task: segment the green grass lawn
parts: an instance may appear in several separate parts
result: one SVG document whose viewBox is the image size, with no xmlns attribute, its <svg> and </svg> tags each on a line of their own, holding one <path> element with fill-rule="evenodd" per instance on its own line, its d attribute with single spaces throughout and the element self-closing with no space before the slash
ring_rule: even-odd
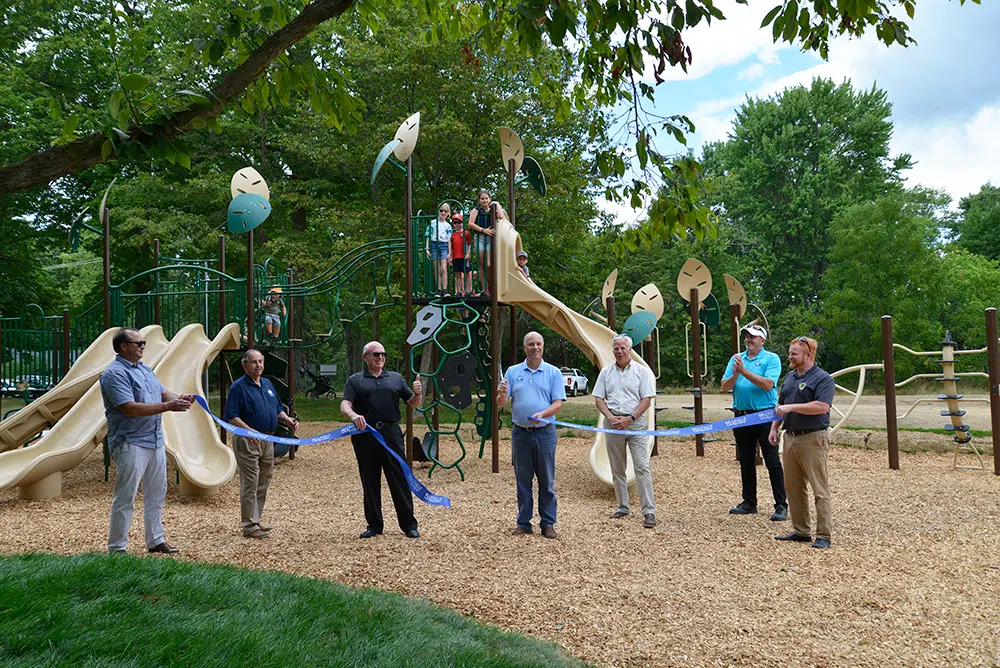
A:
<svg viewBox="0 0 1000 668">
<path fill-rule="evenodd" d="M 554 644 L 496 630 L 433 604 L 375 590 L 356 590 L 328 581 L 157 558 L 89 554 L 69 557 L 35 554 L 0 557 L 0 665 L 9 666 L 276 666 L 584 666 Z"/>
</svg>

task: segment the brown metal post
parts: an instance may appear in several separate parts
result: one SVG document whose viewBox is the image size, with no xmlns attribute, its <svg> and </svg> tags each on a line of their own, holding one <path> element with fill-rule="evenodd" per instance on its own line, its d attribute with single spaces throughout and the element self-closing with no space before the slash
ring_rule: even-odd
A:
<svg viewBox="0 0 1000 668">
<path fill-rule="evenodd" d="M 615 313 L 615 299 L 613 295 L 609 295 L 606 302 L 607 322 L 608 327 L 613 331 L 617 332 Z"/>
<path fill-rule="evenodd" d="M 61 366 L 63 379 L 67 375 L 70 367 L 70 336 L 71 332 L 70 325 L 70 311 L 64 308 L 62 320 L 62 364 Z"/>
<path fill-rule="evenodd" d="M 985 310 L 986 324 L 986 332 L 988 356 L 988 366 L 990 389 L 990 410 L 993 450 L 994 474 L 1000 476 L 1000 342 L 998 342 L 998 321 L 996 308 L 989 308 Z"/>
<path fill-rule="evenodd" d="M 498 225 L 494 209 L 493 222 L 494 235 L 490 248 L 489 284 L 490 288 L 490 318 L 489 322 L 491 353 L 491 359 L 493 386 L 488 390 L 495 393 L 495 387 L 502 376 L 502 363 L 500 359 L 502 333 L 499 329 L 498 317 L 499 313 L 498 288 L 497 279 L 498 274 L 497 267 Z M 499 473 L 499 409 L 494 395 L 490 403 L 491 409 L 491 436 L 492 442 L 491 457 L 493 473 Z"/>
<path fill-rule="evenodd" d="M 161 325 L 161 298 L 159 294 L 159 272 L 154 272 L 154 324 Z M 154 258 L 153 265 L 154 269 L 160 268 L 160 243 L 159 239 L 154 239 L 153 248 L 154 246 Z"/>
<path fill-rule="evenodd" d="M 288 411 L 289 416 L 294 417 L 295 387 L 296 372 L 295 363 L 295 353 L 294 302 L 294 297 L 289 293 L 287 300 L 287 336 L 289 343 L 289 348 L 287 352 L 287 358 L 286 379 L 289 390 Z M 294 284 L 294 269 L 288 269 L 289 277 L 289 285 Z"/>
<path fill-rule="evenodd" d="M 111 327 L 110 273 L 110 230 L 109 215 L 106 208 L 104 208 L 102 217 L 103 249 L 102 255 L 103 259 L 103 277 L 104 281 L 103 294 L 103 306 L 104 326 L 105 330 Z"/>
<path fill-rule="evenodd" d="M 509 332 L 510 336 L 509 347 L 509 365 L 512 366 L 517 363 L 518 347 L 518 328 L 516 318 L 516 308 L 514 304 L 509 304 Z"/>
<path fill-rule="evenodd" d="M 225 353 L 221 351 L 219 357 L 218 380 L 220 400 L 220 409 L 224 409 L 227 397 L 227 390 L 225 370 L 226 362 L 224 357 Z M 219 282 L 219 294 L 218 317 L 220 330 L 226 324 L 226 283 L 224 278 L 220 277 Z M 220 273 L 225 274 L 225 235 L 219 235 L 219 250 L 218 265 Z M 220 436 L 223 443 L 227 442 L 227 431 L 220 427 Z"/>
<path fill-rule="evenodd" d="M 405 244 L 406 250 L 405 273 L 405 315 L 406 325 L 405 332 L 408 337 L 413 327 L 413 249 L 414 245 L 412 225 L 412 154 L 406 161 L 405 196 Z M 407 463 L 412 467 L 413 457 L 413 409 L 407 404 L 406 409 L 405 454 Z M 410 353 L 410 344 L 404 344 L 404 358 L 409 361 Z"/>
<path fill-rule="evenodd" d="M 881 321 L 884 392 L 889 467 L 893 470 L 899 470 L 900 466 L 899 461 L 898 434 L 897 426 L 894 357 L 892 319 L 890 315 L 883 315 Z"/>
<path fill-rule="evenodd" d="M 651 370 L 655 367 L 655 345 L 653 337 L 649 336 L 643 343 L 644 355 L 644 359 Z M 652 456 L 658 456 L 658 436 L 653 436 L 653 447 L 651 453 Z M 655 409 L 654 411 L 654 420 L 649 429 L 656 430 L 655 419 Z"/>
<path fill-rule="evenodd" d="M 692 343 L 693 389 L 695 412 L 695 424 L 703 424 L 702 382 L 701 369 L 701 337 L 699 315 L 699 309 L 700 303 L 698 289 L 693 287 L 690 292 L 690 312 L 692 331 Z M 704 457 L 703 435 L 696 433 L 696 456 Z"/>
<path fill-rule="evenodd" d="M 247 235 L 246 294 L 247 317 L 245 325 L 246 343 L 247 348 L 254 348 L 255 338 L 255 313 L 256 309 L 255 298 L 254 249 L 254 231 L 250 230 Z"/>
</svg>

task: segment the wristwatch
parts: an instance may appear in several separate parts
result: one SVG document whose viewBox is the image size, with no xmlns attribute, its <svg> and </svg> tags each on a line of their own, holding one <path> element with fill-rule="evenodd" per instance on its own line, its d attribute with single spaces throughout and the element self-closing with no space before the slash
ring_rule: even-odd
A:
<svg viewBox="0 0 1000 668">
<path fill-rule="evenodd" d="M 634 414 L 630 414 L 629 416 L 632 420 L 633 422 L 637 420 L 639 418 L 636 418 Z"/>
</svg>

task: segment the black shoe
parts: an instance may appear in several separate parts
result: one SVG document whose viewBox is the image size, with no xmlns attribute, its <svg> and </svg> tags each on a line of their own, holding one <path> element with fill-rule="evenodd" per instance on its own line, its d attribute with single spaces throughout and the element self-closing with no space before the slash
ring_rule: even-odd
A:
<svg viewBox="0 0 1000 668">
<path fill-rule="evenodd" d="M 377 531 L 371 528 L 369 528 L 362 532 L 359 537 L 363 539 L 366 539 L 381 535 L 382 531 Z"/>
<path fill-rule="evenodd" d="M 739 505 L 729 510 L 729 514 L 740 515 L 744 515 L 757 514 L 757 507 L 749 505 L 745 502 L 741 502 Z"/>
<path fill-rule="evenodd" d="M 784 535 L 774 537 L 775 540 L 782 541 L 807 542 L 812 542 L 812 537 L 808 535 L 803 535 L 792 532 L 791 533 Z"/>
<path fill-rule="evenodd" d="M 415 528 L 411 528 L 405 532 L 406 537 L 411 538 L 419 538 L 420 536 L 419 530 Z"/>
<path fill-rule="evenodd" d="M 783 505 L 776 505 L 774 513 L 771 515 L 770 520 L 773 521 L 783 521 L 787 520 L 787 506 Z"/>
<path fill-rule="evenodd" d="M 829 549 L 831 546 L 830 540 L 826 538 L 817 537 L 812 545 L 813 548 L 822 549 Z"/>
</svg>

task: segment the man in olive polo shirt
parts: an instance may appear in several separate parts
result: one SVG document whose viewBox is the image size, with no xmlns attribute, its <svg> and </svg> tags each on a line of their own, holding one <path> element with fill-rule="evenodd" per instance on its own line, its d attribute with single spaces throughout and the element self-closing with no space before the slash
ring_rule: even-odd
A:
<svg viewBox="0 0 1000 668">
<path fill-rule="evenodd" d="M 828 460 L 830 440 L 829 413 L 835 394 L 835 382 L 830 375 L 815 364 L 817 343 L 814 339 L 802 336 L 792 340 L 789 346 L 788 359 L 791 371 L 784 379 L 775 412 L 780 419 L 772 422 L 768 442 L 777 446 L 779 424 L 785 429 L 783 461 L 784 479 L 793 529 L 790 534 L 774 537 L 782 541 L 808 542 L 812 540 L 809 518 L 807 483 L 812 487 L 816 508 L 816 537 L 812 547 L 822 549 L 829 548 L 831 543 L 831 504 L 828 475 Z"/>
</svg>

